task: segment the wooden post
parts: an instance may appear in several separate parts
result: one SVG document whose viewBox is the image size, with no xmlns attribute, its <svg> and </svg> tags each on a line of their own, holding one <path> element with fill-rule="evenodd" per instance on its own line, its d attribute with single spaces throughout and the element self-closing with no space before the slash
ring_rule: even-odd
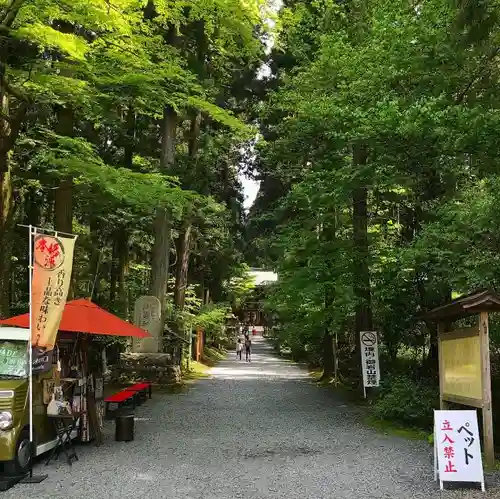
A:
<svg viewBox="0 0 500 499">
<path fill-rule="evenodd" d="M 483 442 L 486 466 L 490 469 L 493 469 L 495 465 L 494 442 L 493 433 L 492 407 L 491 384 L 490 361 L 489 335 L 488 318 L 488 312 L 481 312 L 479 315 L 479 329 L 480 339 L 481 361 L 482 385 L 482 392 Z"/>
<path fill-rule="evenodd" d="M 444 378 L 445 372 L 443 358 L 442 354 L 441 339 L 442 335 L 445 331 L 445 324 L 442 322 L 438 322 L 437 327 L 437 333 L 438 355 L 439 381 L 440 406 L 441 411 L 447 409 L 447 403 L 443 400 L 444 382 Z"/>
<path fill-rule="evenodd" d="M 197 328 L 196 333 L 196 359 L 199 363 L 202 359 L 202 330 L 199 328 Z"/>
</svg>

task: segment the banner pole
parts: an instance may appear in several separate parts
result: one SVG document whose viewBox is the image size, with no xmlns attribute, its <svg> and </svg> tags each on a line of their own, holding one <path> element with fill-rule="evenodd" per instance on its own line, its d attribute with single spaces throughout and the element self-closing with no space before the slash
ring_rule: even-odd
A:
<svg viewBox="0 0 500 499">
<path fill-rule="evenodd" d="M 62 235 L 66 237 L 71 237 L 75 239 L 79 236 L 71 233 L 70 233 L 49 229 L 41 228 L 29 225 L 21 224 L 17 224 L 17 226 L 27 228 L 33 228 L 36 234 L 37 229 L 39 234 L 44 234 L 53 234 L 58 235 L 56 234 Z"/>
<path fill-rule="evenodd" d="M 32 372 L 32 326 L 33 328 L 32 319 L 32 310 L 33 306 L 32 301 L 32 289 L 33 267 L 33 226 L 29 224 L 29 332 L 30 336 L 28 345 L 29 355 L 29 435 L 31 447 L 33 448 L 33 396 L 32 389 L 33 385 Z"/>
<path fill-rule="evenodd" d="M 21 483 L 40 483 L 46 479 L 49 475 L 45 474 L 34 476 L 33 473 L 33 460 L 36 456 L 36 448 L 33 436 L 33 371 L 32 367 L 33 362 L 32 347 L 32 318 L 33 304 L 32 295 L 33 263 L 33 246 L 34 236 L 36 233 L 36 228 L 30 224 L 28 227 L 29 231 L 29 267 L 28 265 L 29 273 L 29 334 L 28 347 L 29 369 L 29 433 L 31 460 L 30 461 L 29 474 L 20 480 Z"/>
</svg>

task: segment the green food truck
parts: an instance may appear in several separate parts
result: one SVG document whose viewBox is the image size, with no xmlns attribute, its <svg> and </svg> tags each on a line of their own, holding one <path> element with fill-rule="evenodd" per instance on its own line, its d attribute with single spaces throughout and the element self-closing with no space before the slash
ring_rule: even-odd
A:
<svg viewBox="0 0 500 499">
<path fill-rule="evenodd" d="M 0 461 L 3 465 L 5 474 L 20 474 L 29 470 L 32 456 L 30 443 L 29 420 L 29 383 L 28 360 L 28 346 L 30 338 L 29 329 L 9 327 L 0 327 Z M 35 443 L 36 455 L 42 454 L 55 447 L 57 441 L 54 429 L 47 416 L 46 406 L 43 399 L 43 380 L 51 377 L 51 372 L 33 375 L 33 438 Z M 73 438 L 77 434 L 76 429 Z"/>
</svg>

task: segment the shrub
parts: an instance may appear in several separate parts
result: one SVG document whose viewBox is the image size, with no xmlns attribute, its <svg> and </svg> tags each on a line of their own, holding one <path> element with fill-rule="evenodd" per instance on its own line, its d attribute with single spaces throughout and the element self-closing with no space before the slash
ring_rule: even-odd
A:
<svg viewBox="0 0 500 499">
<path fill-rule="evenodd" d="M 374 413 L 379 419 L 423 429 L 431 429 L 433 424 L 433 410 L 439 407 L 439 389 L 428 381 L 424 382 L 418 382 L 406 376 L 400 376 L 393 378 L 388 378 L 383 385 L 379 396 L 374 405 Z"/>
</svg>

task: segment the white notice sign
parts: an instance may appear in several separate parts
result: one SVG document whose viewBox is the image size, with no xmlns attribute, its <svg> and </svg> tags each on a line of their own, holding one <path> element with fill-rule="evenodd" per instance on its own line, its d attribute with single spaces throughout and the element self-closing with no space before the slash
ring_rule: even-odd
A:
<svg viewBox="0 0 500 499">
<path fill-rule="evenodd" d="M 443 489 L 443 482 L 476 482 L 481 483 L 484 492 L 484 478 L 482 462 L 481 449 L 476 410 L 435 410 L 434 417 L 435 480 L 439 473 L 440 488 Z"/>
<path fill-rule="evenodd" d="M 361 354 L 363 378 L 364 387 L 378 387 L 380 383 L 380 374 L 378 348 L 378 336 L 376 332 L 370 331 L 360 331 L 361 345 Z"/>
</svg>

